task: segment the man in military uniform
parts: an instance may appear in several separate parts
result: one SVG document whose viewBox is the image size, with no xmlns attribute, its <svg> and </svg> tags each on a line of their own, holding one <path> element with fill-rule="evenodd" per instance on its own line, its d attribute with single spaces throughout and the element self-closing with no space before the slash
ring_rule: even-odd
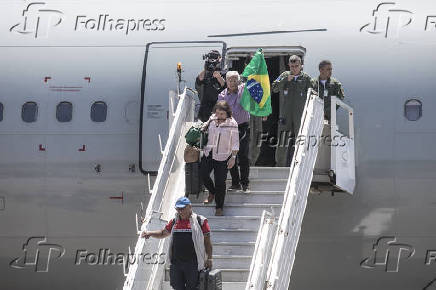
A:
<svg viewBox="0 0 436 290">
<path fill-rule="evenodd" d="M 324 99 L 324 109 L 325 119 L 330 121 L 331 109 L 330 110 L 331 102 L 331 96 L 335 96 L 343 100 L 344 98 L 344 91 L 340 82 L 336 79 L 332 77 L 332 63 L 328 60 L 324 60 L 320 62 L 319 67 L 320 74 L 318 78 L 313 80 L 314 85 L 314 89 L 320 97 Z"/>
<path fill-rule="evenodd" d="M 302 115 L 307 97 L 308 89 L 313 87 L 313 83 L 311 78 L 309 75 L 302 71 L 302 61 L 300 57 L 296 55 L 292 55 L 289 60 L 290 71 L 283 72 L 272 84 L 272 91 L 276 93 L 280 92 L 279 111 L 278 138 L 275 157 L 276 157 L 276 166 L 290 166 L 294 150 L 294 145 L 299 131 Z"/>
</svg>

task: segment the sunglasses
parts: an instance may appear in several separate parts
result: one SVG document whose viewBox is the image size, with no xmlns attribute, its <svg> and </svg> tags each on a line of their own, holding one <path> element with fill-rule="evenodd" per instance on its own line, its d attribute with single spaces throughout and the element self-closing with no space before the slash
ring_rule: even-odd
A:
<svg viewBox="0 0 436 290">
<path fill-rule="evenodd" d="M 176 208 L 178 207 L 175 208 L 177 212 L 178 211 L 183 211 L 186 207 L 186 206 L 182 208 Z"/>
</svg>

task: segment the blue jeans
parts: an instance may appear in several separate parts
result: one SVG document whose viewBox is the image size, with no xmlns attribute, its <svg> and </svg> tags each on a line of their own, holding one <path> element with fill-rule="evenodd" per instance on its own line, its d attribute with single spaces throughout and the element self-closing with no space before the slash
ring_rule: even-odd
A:
<svg viewBox="0 0 436 290">
<path fill-rule="evenodd" d="M 197 290 L 198 288 L 199 279 L 198 264 L 193 261 L 189 262 L 173 261 L 170 266 L 170 285 L 176 290 Z"/>
</svg>

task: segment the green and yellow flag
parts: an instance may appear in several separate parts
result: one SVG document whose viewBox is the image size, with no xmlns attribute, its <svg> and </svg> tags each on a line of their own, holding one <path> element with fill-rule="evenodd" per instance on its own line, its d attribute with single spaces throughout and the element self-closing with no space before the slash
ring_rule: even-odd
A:
<svg viewBox="0 0 436 290">
<path fill-rule="evenodd" d="M 263 53 L 261 48 L 259 48 L 242 74 L 242 76 L 247 78 L 247 80 L 240 103 L 242 107 L 252 115 L 257 116 L 267 116 L 271 114 L 272 110 L 271 106 L 270 87 L 270 83 L 266 64 Z"/>
</svg>

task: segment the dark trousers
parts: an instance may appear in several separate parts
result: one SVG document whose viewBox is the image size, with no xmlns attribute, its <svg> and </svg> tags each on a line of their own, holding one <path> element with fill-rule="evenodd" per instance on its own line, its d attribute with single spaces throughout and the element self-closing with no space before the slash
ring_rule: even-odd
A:
<svg viewBox="0 0 436 290">
<path fill-rule="evenodd" d="M 212 152 L 210 152 L 208 157 L 203 156 L 200 167 L 202 179 L 203 183 L 210 193 L 215 195 L 216 208 L 223 208 L 226 191 L 226 181 L 228 169 L 227 168 L 227 161 L 217 161 L 212 158 Z M 214 175 L 214 181 L 211 180 L 210 174 L 213 169 Z"/>
<path fill-rule="evenodd" d="M 196 262 L 187 262 L 173 261 L 170 266 L 170 285 L 176 290 L 198 290 L 199 277 L 198 266 Z"/>
<path fill-rule="evenodd" d="M 230 173 L 232 178 L 232 185 L 238 185 L 240 184 L 245 185 L 249 185 L 249 171 L 250 167 L 249 166 L 250 163 L 249 156 L 250 130 L 249 123 L 247 122 L 241 124 L 238 126 L 239 134 L 239 149 L 236 161 L 234 166 L 230 169 Z"/>
</svg>

